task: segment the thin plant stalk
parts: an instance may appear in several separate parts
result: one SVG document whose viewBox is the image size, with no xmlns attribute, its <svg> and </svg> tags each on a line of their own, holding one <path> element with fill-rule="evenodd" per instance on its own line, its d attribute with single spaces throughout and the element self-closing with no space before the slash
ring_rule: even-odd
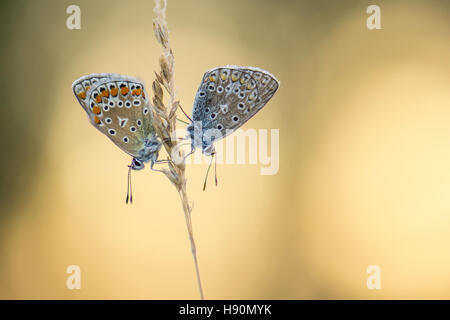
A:
<svg viewBox="0 0 450 320">
<path fill-rule="evenodd" d="M 197 281 L 201 299 L 204 299 L 196 247 L 192 225 L 191 213 L 193 208 L 190 206 L 186 190 L 185 167 L 185 157 L 178 140 L 175 135 L 176 129 L 176 112 L 180 105 L 176 98 L 175 84 L 174 79 L 174 58 L 169 41 L 169 35 L 165 13 L 167 5 L 167 0 L 163 1 L 164 7 L 161 6 L 161 0 L 155 0 L 155 6 L 154 11 L 156 16 L 153 20 L 153 26 L 156 38 L 163 48 L 163 53 L 160 57 L 159 62 L 161 68 L 159 72 L 155 72 L 156 79 L 153 83 L 153 97 L 154 127 L 162 141 L 169 158 L 168 165 L 168 170 L 163 168 L 163 172 L 176 188 L 179 194 L 182 204 L 194 262 L 195 266 Z M 165 105 L 163 99 L 163 87 L 168 94 L 168 106 Z"/>
</svg>

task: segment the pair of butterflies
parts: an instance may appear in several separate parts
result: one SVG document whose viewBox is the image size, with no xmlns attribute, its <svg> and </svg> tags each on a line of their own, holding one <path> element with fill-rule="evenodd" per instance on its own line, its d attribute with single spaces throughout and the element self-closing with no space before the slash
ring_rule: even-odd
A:
<svg viewBox="0 0 450 320">
<path fill-rule="evenodd" d="M 84 76 L 75 81 L 71 86 L 78 101 L 86 112 L 91 124 L 113 141 L 117 146 L 133 158 L 129 169 L 138 170 L 143 169 L 145 163 L 150 162 L 151 169 L 157 161 L 162 142 L 156 134 L 152 124 L 153 115 L 152 106 L 150 102 L 143 82 L 134 78 L 117 74 L 103 73 Z M 279 86 L 278 80 L 267 71 L 252 67 L 225 66 L 212 69 L 205 73 L 195 97 L 192 115 L 192 121 L 187 128 L 188 134 L 191 139 L 192 150 L 200 146 L 205 155 L 214 155 L 213 143 L 233 132 L 245 123 L 261 109 L 272 98 Z"/>
</svg>

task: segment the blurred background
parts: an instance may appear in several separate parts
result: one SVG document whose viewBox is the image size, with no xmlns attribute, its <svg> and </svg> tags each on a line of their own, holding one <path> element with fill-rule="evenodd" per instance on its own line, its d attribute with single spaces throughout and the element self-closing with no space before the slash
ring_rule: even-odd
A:
<svg viewBox="0 0 450 320">
<path fill-rule="evenodd" d="M 194 204 L 193 221 L 205 294 L 208 299 L 450 299 L 450 32 L 450 3 L 446 1 L 239 1 L 192 1 L 170 0 L 167 15 L 176 64 L 176 86 L 181 103 L 189 113 L 202 74 L 212 67 L 229 64 L 257 66 L 276 74 L 282 86 L 266 107 L 242 128 L 280 129 L 280 166 L 277 176 L 261 176 L 260 165 L 222 165 L 218 167 L 219 187 L 214 187 L 211 179 L 205 193 L 202 186 L 207 164 L 187 167 L 188 193 Z M 0 299 L 195 299 L 199 297 L 182 209 L 175 189 L 164 176 L 147 169 L 133 174 L 134 205 L 125 205 L 126 169 L 131 159 L 92 126 L 70 90 L 74 79 L 93 72 L 113 72 L 139 77 L 151 86 L 161 50 L 152 33 L 153 1 L 28 1 L 5 1 L 0 12 L 1 38 L 1 116 L 0 269 Z M 73 3 L 81 7 L 81 30 L 66 29 L 66 8 Z M 66 267 L 75 264 L 81 267 L 81 290 L 66 289 Z M 366 29 L 367 7 L 372 3 L 381 6 L 381 30 Z M 367 290 L 367 266 L 378 265 L 381 269 L 381 290 Z"/>
</svg>

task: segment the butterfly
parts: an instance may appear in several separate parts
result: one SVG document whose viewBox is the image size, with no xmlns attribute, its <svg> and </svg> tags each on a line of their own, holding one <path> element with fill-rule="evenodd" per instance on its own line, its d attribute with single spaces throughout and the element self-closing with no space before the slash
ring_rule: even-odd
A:
<svg viewBox="0 0 450 320">
<path fill-rule="evenodd" d="M 262 109 L 275 93 L 279 86 L 279 82 L 270 72 L 254 67 L 225 66 L 214 68 L 206 72 L 203 77 L 195 97 L 192 114 L 192 119 L 187 128 L 188 134 L 191 140 L 191 146 L 192 152 L 198 147 L 202 147 L 202 152 L 207 155 L 214 155 L 215 152 L 213 143 L 225 137 L 235 131 Z"/>
<path fill-rule="evenodd" d="M 275 93 L 279 87 L 279 82 L 270 72 L 254 67 L 229 66 L 212 68 L 205 73 L 196 94 L 193 107 L 191 123 L 186 128 L 191 141 L 191 154 L 197 147 L 201 147 L 203 154 L 214 156 L 216 152 L 214 148 L 214 142 L 223 138 L 235 131 L 262 109 Z M 205 190 L 207 177 L 212 163 L 212 158 L 205 179 L 203 190 Z M 215 179 L 217 186 L 217 175 Z"/>
<path fill-rule="evenodd" d="M 73 92 L 80 104 L 86 112 L 91 124 L 106 136 L 122 150 L 132 157 L 132 161 L 129 167 L 129 189 L 130 187 L 130 170 L 140 170 L 144 168 L 144 164 L 149 162 L 152 169 L 158 158 L 158 153 L 162 145 L 156 134 L 152 124 L 153 117 L 152 112 L 152 106 L 147 97 L 143 82 L 131 77 L 109 73 L 101 73 L 84 76 L 76 80 L 72 85 Z"/>
</svg>

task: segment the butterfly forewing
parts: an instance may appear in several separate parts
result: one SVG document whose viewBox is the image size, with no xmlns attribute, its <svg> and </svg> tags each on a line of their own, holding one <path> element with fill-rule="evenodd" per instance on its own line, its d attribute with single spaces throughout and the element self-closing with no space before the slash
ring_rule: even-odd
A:
<svg viewBox="0 0 450 320">
<path fill-rule="evenodd" d="M 257 68 L 249 67 L 226 66 L 210 70 L 205 73 L 195 98 L 193 113 L 193 122 L 201 121 L 203 131 L 210 129 L 216 129 L 220 131 L 223 137 L 229 134 L 244 124 L 262 108 L 270 99 L 279 87 L 279 83 L 277 79 L 268 72 Z"/>
</svg>

